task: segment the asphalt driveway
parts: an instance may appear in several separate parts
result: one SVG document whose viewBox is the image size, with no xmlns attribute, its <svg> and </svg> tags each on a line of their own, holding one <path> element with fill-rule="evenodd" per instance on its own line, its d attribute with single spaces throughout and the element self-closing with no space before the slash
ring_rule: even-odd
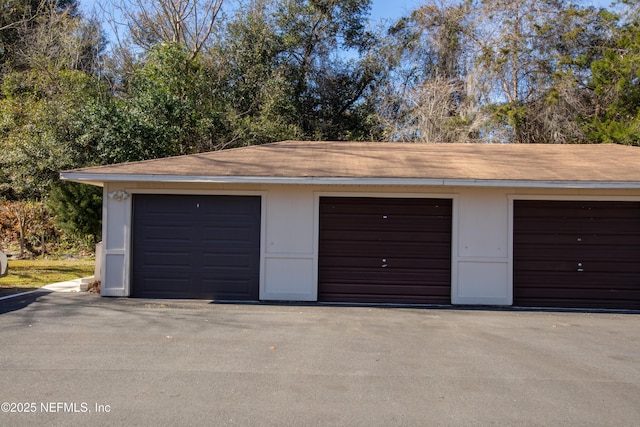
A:
<svg viewBox="0 0 640 427">
<path fill-rule="evenodd" d="M 226 425 L 357 426 L 478 425 L 638 425 L 640 421 L 640 318 L 637 314 L 348 307 L 209 304 L 205 302 L 172 302 L 101 298 L 92 294 L 41 294 L 0 301 L 0 425 Z"/>
</svg>

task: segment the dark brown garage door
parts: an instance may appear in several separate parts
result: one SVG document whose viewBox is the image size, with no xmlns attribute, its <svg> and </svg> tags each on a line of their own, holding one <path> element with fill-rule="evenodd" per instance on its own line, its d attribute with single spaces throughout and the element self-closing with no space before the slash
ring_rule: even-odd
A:
<svg viewBox="0 0 640 427">
<path fill-rule="evenodd" d="M 417 303 L 424 304 L 449 304 L 451 291 L 451 231 L 452 201 L 448 199 L 360 198 L 320 197 L 319 278 L 318 301 L 333 302 Z"/>
<path fill-rule="evenodd" d="M 531 201 L 514 201 L 514 306 L 640 309 L 640 203 L 630 202 Z"/>
<path fill-rule="evenodd" d="M 257 300 L 259 296 L 260 223 L 261 198 L 257 197 L 229 196 L 135 195 L 133 201 L 133 220 L 132 295 L 138 297 L 167 298 L 194 298 L 224 300 Z"/>
</svg>

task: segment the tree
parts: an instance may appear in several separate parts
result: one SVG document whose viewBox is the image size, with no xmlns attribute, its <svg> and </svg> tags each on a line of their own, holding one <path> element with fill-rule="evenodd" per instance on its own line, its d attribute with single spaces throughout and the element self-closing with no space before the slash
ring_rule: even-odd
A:
<svg viewBox="0 0 640 427">
<path fill-rule="evenodd" d="M 374 37 L 365 27 L 371 0 L 288 0 L 279 4 L 274 18 L 284 47 L 281 69 L 289 82 L 293 98 L 291 102 L 296 111 L 297 123 L 306 138 L 340 140 L 354 136 L 349 130 L 355 120 L 368 116 L 359 112 L 366 104 L 361 102 L 365 94 L 374 82 L 380 71 L 377 63 L 370 61 L 366 54 L 373 47 Z M 356 52 L 363 59 L 345 59 L 339 54 L 345 51 Z"/>
<path fill-rule="evenodd" d="M 46 7 L 33 20 L 37 25 L 32 28 L 19 28 L 20 40 L 15 56 L 18 62 L 24 70 L 36 70 L 46 73 L 54 73 L 61 70 L 76 70 L 85 72 L 89 74 L 97 74 L 100 68 L 101 57 L 106 46 L 106 41 L 99 24 L 95 21 L 85 19 L 77 13 L 75 3 L 62 8 Z"/>
<path fill-rule="evenodd" d="M 19 258 L 26 256 L 26 250 L 36 254 L 46 252 L 45 241 L 47 234 L 51 234 L 53 228 L 53 224 L 50 216 L 44 204 L 39 202 L 21 200 L 17 201 L 4 201 L 0 202 L 0 211 L 1 223 L 9 224 L 9 228 L 14 230 L 18 234 L 19 250 Z M 42 247 L 41 251 L 37 251 L 34 247 L 32 240 L 40 241 Z"/>
<path fill-rule="evenodd" d="M 591 65 L 592 74 L 590 82 L 593 87 L 597 109 L 593 116 L 585 120 L 585 127 L 590 135 L 596 142 L 630 144 L 640 144 L 640 20 L 638 10 L 640 4 L 638 0 L 623 2 L 625 8 L 620 16 L 606 13 L 607 17 L 613 25 L 613 31 L 612 44 L 604 50 L 603 58 L 595 61 Z"/>
<path fill-rule="evenodd" d="M 160 43 L 170 43 L 182 46 L 195 58 L 208 44 L 214 32 L 217 19 L 222 7 L 223 0 L 115 0 L 114 7 L 124 19 L 130 34 L 135 44 L 147 51 Z"/>
<path fill-rule="evenodd" d="M 550 80 L 553 73 L 553 43 L 557 35 L 555 23 L 559 21 L 559 17 L 565 7 L 563 0 L 537 0 L 533 1 L 517 0 L 512 1 L 496 0 L 482 0 L 478 13 L 478 18 L 483 25 L 478 25 L 474 37 L 478 47 L 478 65 L 484 78 L 494 117 L 508 129 L 512 135 L 509 139 L 515 142 L 532 142 L 527 136 L 527 105 L 537 100 L 550 85 Z"/>
<path fill-rule="evenodd" d="M 30 49 L 30 42 L 38 38 L 34 36 L 36 32 L 48 31 L 51 16 L 64 15 L 77 17 L 77 0 L 6 0 L 3 4 L 0 19 L 0 76 L 13 71 L 23 71 L 28 68 L 28 64 L 24 64 L 24 51 Z"/>
<path fill-rule="evenodd" d="M 385 83 L 378 88 L 378 113 L 391 139 L 414 141 L 470 141 L 540 143 L 565 143 L 588 142 L 589 138 L 582 125 L 584 118 L 593 116 L 594 93 L 590 83 L 591 64 L 602 57 L 603 48 L 610 44 L 606 15 L 593 7 L 582 8 L 564 0 L 507 1 L 499 0 L 464 0 L 456 2 L 438 2 L 434 0 L 418 8 L 391 27 L 383 55 L 389 65 L 389 72 Z"/>
<path fill-rule="evenodd" d="M 208 70 L 203 67 L 199 57 L 194 58 L 182 47 L 176 44 L 163 43 L 153 48 L 146 57 L 146 62 L 131 75 L 120 97 L 114 97 L 104 101 L 91 103 L 84 108 L 82 134 L 77 137 L 74 152 L 78 163 L 105 164 L 187 154 L 211 150 L 215 147 L 216 137 L 222 126 L 219 114 L 220 109 Z"/>
<path fill-rule="evenodd" d="M 8 74 L 3 81 L 3 96 L 0 100 L 0 145 L 3 155 L 0 159 L 0 167 L 3 171 L 4 178 L 0 184 L 0 194 L 10 199 L 41 199 L 45 198 L 52 183 L 57 181 L 60 170 L 76 166 L 72 157 L 74 141 L 81 131 L 78 121 L 83 107 L 88 100 L 96 96 L 96 87 L 90 76 L 80 71 L 64 70 L 54 73 L 42 73 L 33 71 Z"/>
<path fill-rule="evenodd" d="M 581 118 L 590 114 L 592 91 L 587 82 L 591 72 L 590 64 L 599 58 L 604 47 L 608 44 L 606 22 L 599 10 L 592 7 L 583 8 L 564 0 L 545 0 L 504 2 L 500 0 L 484 0 L 481 16 L 482 30 L 476 36 L 480 47 L 479 64 L 489 90 L 489 108 L 497 125 L 508 131 L 507 137 L 501 140 L 525 143 L 571 143 L 588 142 L 588 138 L 580 124 Z"/>
<path fill-rule="evenodd" d="M 584 118 L 593 116 L 597 107 L 594 96 L 593 88 L 590 83 L 592 63 L 602 58 L 603 49 L 611 43 L 607 20 L 604 11 L 592 7 L 582 8 L 570 4 L 558 16 L 556 23 L 540 33 L 546 34 L 544 51 L 549 52 L 546 60 L 549 64 L 550 74 L 546 85 L 525 105 L 526 109 L 522 130 L 527 142 L 544 143 L 584 143 L 593 142 L 585 131 L 583 125 Z M 558 28 L 564 29 L 558 32 Z"/>
<path fill-rule="evenodd" d="M 75 165 L 71 156 L 71 146 L 78 133 L 79 113 L 88 101 L 101 95 L 101 86 L 96 71 L 100 66 L 99 56 L 105 45 L 104 39 L 96 23 L 87 21 L 77 13 L 77 3 L 72 0 L 43 0 L 37 8 L 31 3 L 28 8 L 30 19 L 12 28 L 16 37 L 12 45 L 12 63 L 8 64 L 2 79 L 0 98 L 0 147 L 4 155 L 0 158 L 0 166 L 3 171 L 0 183 L 0 195 L 10 199 L 42 199 L 46 197 L 51 184 L 58 179 L 59 170 Z"/>
<path fill-rule="evenodd" d="M 56 217 L 58 225 L 64 230 L 72 235 L 82 237 L 90 236 L 95 244 L 101 237 L 102 199 L 102 188 L 69 182 L 58 182 L 52 189 L 48 205 Z"/>
<path fill-rule="evenodd" d="M 292 118 L 295 114 L 291 101 L 292 97 L 289 83 L 281 68 L 283 47 L 282 39 L 278 36 L 273 11 L 273 3 L 263 0 L 255 0 L 240 5 L 223 29 L 224 35 L 202 57 L 203 64 L 209 73 L 212 93 L 219 100 L 217 114 L 221 126 L 213 141 L 213 149 L 221 149 L 297 138 L 301 133 Z"/>
<path fill-rule="evenodd" d="M 383 126 L 386 139 L 421 142 L 476 142 L 487 119 L 480 106 L 480 95 L 474 73 L 473 41 L 474 25 L 471 2 L 466 1 L 455 4 L 430 1 L 399 20 L 389 30 L 388 42 L 383 48 L 382 56 L 389 67 L 387 78 L 377 89 L 377 110 Z"/>
<path fill-rule="evenodd" d="M 253 0 L 243 5 L 226 27 L 224 39 L 209 51 L 212 71 L 226 106 L 224 110 L 226 135 L 216 146 L 227 147 L 295 138 L 314 139 L 369 139 L 372 127 L 369 122 L 373 112 L 365 98 L 377 76 L 379 65 L 366 55 L 374 38 L 365 28 L 369 0 L 329 1 L 290 0 L 283 2 L 272 0 Z M 352 56 L 348 59 L 342 54 L 348 49 Z"/>
</svg>

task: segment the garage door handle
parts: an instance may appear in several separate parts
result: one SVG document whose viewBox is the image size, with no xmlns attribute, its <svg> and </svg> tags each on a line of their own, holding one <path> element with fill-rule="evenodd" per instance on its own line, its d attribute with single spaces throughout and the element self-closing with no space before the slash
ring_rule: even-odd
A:
<svg viewBox="0 0 640 427">
<path fill-rule="evenodd" d="M 582 263 L 578 263 L 578 267 L 577 270 L 578 272 L 582 272 L 585 270 L 581 267 L 583 266 Z"/>
</svg>

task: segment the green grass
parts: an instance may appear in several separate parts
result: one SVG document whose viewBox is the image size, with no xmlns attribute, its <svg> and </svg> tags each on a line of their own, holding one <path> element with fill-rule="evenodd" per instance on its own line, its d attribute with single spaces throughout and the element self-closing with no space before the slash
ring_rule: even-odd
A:
<svg viewBox="0 0 640 427">
<path fill-rule="evenodd" d="M 48 284 L 70 280 L 94 275 L 94 271 L 95 259 L 84 259 L 36 260 L 9 260 L 8 265 L 8 275 L 0 278 L 0 296 L 4 296 L 9 294 L 29 291 L 37 289 Z"/>
</svg>

